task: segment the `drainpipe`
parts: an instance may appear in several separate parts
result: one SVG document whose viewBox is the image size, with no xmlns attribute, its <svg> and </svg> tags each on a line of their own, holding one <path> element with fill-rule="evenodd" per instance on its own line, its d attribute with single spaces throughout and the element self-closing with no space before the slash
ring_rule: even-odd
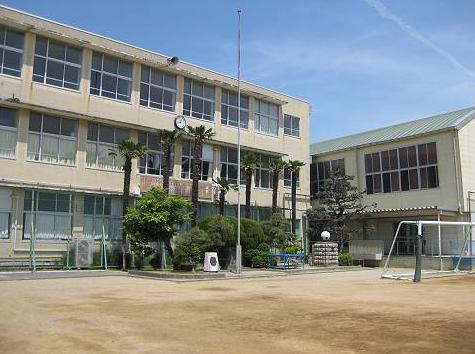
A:
<svg viewBox="0 0 475 354">
<path fill-rule="evenodd" d="M 453 134 L 453 142 L 454 160 L 456 183 L 457 200 L 458 210 L 459 214 L 463 215 L 462 209 L 462 205 L 460 195 L 460 181 L 459 177 L 460 175 L 459 166 L 460 164 L 458 150 L 458 138 L 456 129 Z"/>
</svg>

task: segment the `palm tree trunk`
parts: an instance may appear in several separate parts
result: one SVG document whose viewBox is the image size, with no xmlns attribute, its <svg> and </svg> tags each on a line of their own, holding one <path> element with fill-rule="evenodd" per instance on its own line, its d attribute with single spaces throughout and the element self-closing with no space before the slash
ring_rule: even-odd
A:
<svg viewBox="0 0 475 354">
<path fill-rule="evenodd" d="M 297 186 L 296 172 L 292 172 L 291 175 L 292 186 L 291 187 L 291 209 L 292 207 L 291 214 L 291 231 L 294 235 L 296 232 L 296 184 Z"/>
<path fill-rule="evenodd" d="M 273 185 L 272 204 L 272 213 L 276 213 L 277 211 L 277 199 L 278 193 L 279 177 L 279 173 L 276 171 L 274 171 L 272 177 L 273 175 Z"/>
<path fill-rule="evenodd" d="M 170 166 L 171 152 L 170 145 L 164 143 L 163 148 L 163 162 L 162 166 L 163 184 L 162 186 L 164 190 L 165 189 L 168 194 L 169 192 L 169 182 L 170 172 L 169 174 Z"/>
<path fill-rule="evenodd" d="M 225 198 L 226 192 L 223 188 L 220 192 L 219 201 L 219 213 L 220 215 L 224 215 L 225 202 Z"/>
<path fill-rule="evenodd" d="M 131 180 L 132 160 L 130 157 L 126 157 L 124 164 L 124 183 L 123 187 L 122 210 L 122 219 L 123 221 L 126 214 L 127 214 L 129 203 L 130 184 Z M 126 270 L 126 253 L 127 239 L 127 235 L 123 231 L 122 238 L 122 270 Z"/>
<path fill-rule="evenodd" d="M 201 158 L 202 150 L 201 143 L 195 141 L 193 148 L 192 173 L 192 188 L 191 199 L 192 205 L 191 226 L 194 227 L 197 225 L 198 201 L 199 193 L 199 182 L 201 171 Z"/>
<path fill-rule="evenodd" d="M 251 201 L 251 197 L 252 177 L 252 173 L 246 173 L 246 195 L 245 214 L 245 218 L 251 219 L 251 205 L 250 207 Z"/>
</svg>

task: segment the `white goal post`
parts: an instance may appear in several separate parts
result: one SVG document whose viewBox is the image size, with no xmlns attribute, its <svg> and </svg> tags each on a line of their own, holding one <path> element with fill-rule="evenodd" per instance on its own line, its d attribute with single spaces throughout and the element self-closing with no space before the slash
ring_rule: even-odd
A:
<svg viewBox="0 0 475 354">
<path fill-rule="evenodd" d="M 384 265 L 381 277 L 387 279 L 412 280 L 415 282 L 420 281 L 422 272 L 421 270 L 422 240 L 424 236 L 424 226 L 438 226 L 438 250 L 441 270 L 425 272 L 425 275 L 431 276 L 441 276 L 460 273 L 460 265 L 465 253 L 470 253 L 469 242 L 471 238 L 472 231 L 472 227 L 475 226 L 475 222 L 462 222 L 440 221 L 426 220 L 410 221 L 406 220 L 399 223 L 392 242 L 390 250 Z M 417 235 L 415 251 L 416 263 L 414 274 L 408 273 L 389 274 L 389 264 L 395 248 L 397 238 L 398 238 L 402 225 L 417 225 Z M 441 249 L 442 245 L 441 234 L 441 226 L 449 226 L 462 227 L 463 233 L 463 242 L 462 246 L 455 256 L 453 270 L 442 271 L 442 254 Z M 467 254 L 469 258 L 474 257 L 470 254 Z"/>
</svg>

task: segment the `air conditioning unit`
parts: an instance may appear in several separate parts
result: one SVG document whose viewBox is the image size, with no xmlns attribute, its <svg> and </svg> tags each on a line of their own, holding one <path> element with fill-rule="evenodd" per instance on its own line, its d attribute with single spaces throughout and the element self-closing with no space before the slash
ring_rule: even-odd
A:
<svg viewBox="0 0 475 354">
<path fill-rule="evenodd" d="M 93 263 L 93 256 L 94 240 L 84 239 L 76 239 L 75 247 L 76 255 L 75 253 L 76 266 L 78 269 L 91 267 Z"/>
<path fill-rule="evenodd" d="M 219 268 L 219 263 L 217 253 L 215 252 L 207 252 L 205 253 L 204 266 L 204 271 L 209 272 L 218 272 L 220 267 Z"/>
</svg>

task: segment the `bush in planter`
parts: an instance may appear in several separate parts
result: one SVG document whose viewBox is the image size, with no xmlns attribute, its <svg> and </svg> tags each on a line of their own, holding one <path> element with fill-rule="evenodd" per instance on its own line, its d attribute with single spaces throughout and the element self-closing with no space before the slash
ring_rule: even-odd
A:
<svg viewBox="0 0 475 354">
<path fill-rule="evenodd" d="M 262 229 L 259 223 L 253 220 L 249 219 L 241 219 L 241 244 L 244 252 L 246 250 L 256 249 L 262 244 L 266 242 L 266 238 Z M 237 230 L 237 224 L 236 227 Z"/>
<path fill-rule="evenodd" d="M 290 254 L 296 254 L 301 253 L 301 245 L 299 244 L 294 244 L 287 247 L 283 250 L 283 253 Z"/>
<path fill-rule="evenodd" d="M 351 254 L 347 253 L 340 253 L 338 257 L 338 262 L 340 266 L 349 266 L 353 265 L 353 260 Z"/>
<path fill-rule="evenodd" d="M 175 247 L 173 259 L 173 266 L 174 270 L 195 270 L 199 264 L 202 264 L 204 260 L 204 250 L 202 245 L 207 243 L 208 236 L 206 232 L 197 227 L 188 232 L 177 235 L 175 242 Z"/>
<path fill-rule="evenodd" d="M 264 268 L 268 267 L 269 258 L 271 254 L 269 245 L 265 243 L 261 243 L 256 249 L 250 249 L 245 252 L 244 257 L 248 264 L 253 268 Z"/>
<path fill-rule="evenodd" d="M 204 252 L 217 252 L 219 261 L 222 266 L 226 265 L 230 257 L 230 249 L 236 245 L 236 231 L 235 231 L 237 223 L 235 218 L 228 216 L 215 215 L 206 218 L 198 222 L 198 227 L 202 230 L 206 232 L 207 236 L 205 239 L 201 238 L 202 243 L 200 245 Z"/>
</svg>

